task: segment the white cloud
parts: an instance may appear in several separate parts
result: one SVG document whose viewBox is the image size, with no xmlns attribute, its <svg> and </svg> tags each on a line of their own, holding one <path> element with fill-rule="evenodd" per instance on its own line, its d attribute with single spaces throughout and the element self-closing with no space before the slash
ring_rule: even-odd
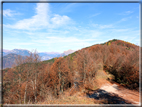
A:
<svg viewBox="0 0 142 107">
<path fill-rule="evenodd" d="M 33 45 L 35 43 L 28 43 L 25 42 L 21 43 L 15 43 L 15 45 Z"/>
<path fill-rule="evenodd" d="M 94 27 L 97 28 L 102 29 L 115 28 L 115 25 L 122 22 L 126 21 L 132 18 L 131 16 L 129 17 L 125 17 L 114 23 L 110 24 L 104 24 L 106 25 L 100 24 L 90 24 Z M 125 28 L 125 30 L 126 30 L 126 29 Z"/>
<path fill-rule="evenodd" d="M 64 15 L 65 16 L 61 16 L 57 14 L 56 13 L 52 19 L 51 17 L 51 20 L 53 27 L 58 26 L 64 25 L 68 23 L 70 20 L 70 18 L 69 17 Z"/>
<path fill-rule="evenodd" d="M 52 46 L 56 44 L 60 45 L 62 44 L 68 46 L 71 44 L 71 45 L 75 44 L 73 45 L 78 44 L 90 44 L 90 42 L 92 42 L 96 40 L 96 38 L 92 36 L 96 36 L 97 38 L 97 36 L 94 32 L 94 35 L 92 31 L 91 33 L 86 36 L 88 37 L 82 38 L 75 36 L 76 37 L 71 36 L 67 36 L 69 37 L 64 36 L 62 32 L 61 33 L 57 33 L 53 35 L 46 33 L 37 32 L 31 39 L 32 39 L 32 43 L 34 43 L 40 45 Z M 39 34 L 43 36 L 38 36 L 36 35 L 40 35 Z"/>
<path fill-rule="evenodd" d="M 12 14 L 12 11 L 9 9 L 5 10 L 3 10 L 3 14 L 6 18 L 6 16 L 10 16 L 11 18 Z"/>
<path fill-rule="evenodd" d="M 5 9 L 7 10 L 3 10 L 3 16 L 8 17 L 13 17 L 15 15 L 21 15 L 21 13 L 13 11 L 9 9 Z"/>
<path fill-rule="evenodd" d="M 87 42 L 97 40 L 95 39 L 79 39 L 75 37 L 57 37 L 53 36 L 55 37 L 45 37 L 50 39 L 45 40 L 39 40 L 41 41 L 37 40 L 37 42 L 43 43 L 47 43 L 47 41 L 53 43 L 57 42 L 60 43 L 70 43 L 68 42 L 72 43 L 85 42 L 89 41 Z"/>
<path fill-rule="evenodd" d="M 92 37 L 97 37 L 102 35 L 103 33 L 99 31 L 95 31 L 93 32 L 92 33 Z"/>
<path fill-rule="evenodd" d="M 92 24 L 92 26 L 100 29 L 113 28 L 115 27 L 111 24 L 106 25 L 96 24 Z"/>
<path fill-rule="evenodd" d="M 67 3 L 69 4 L 64 4 L 64 8 L 60 9 L 60 13 L 72 12 L 72 11 L 76 9 L 76 7 L 80 6 L 77 4 L 79 3 Z"/>
<path fill-rule="evenodd" d="M 120 23 L 126 21 L 131 18 L 133 17 L 130 17 L 132 16 L 123 18 L 115 23 L 115 24 Z"/>
<path fill-rule="evenodd" d="M 126 11 L 125 13 L 129 14 L 133 13 L 133 11 Z"/>
<path fill-rule="evenodd" d="M 32 38 L 31 42 L 34 43 L 30 45 L 37 48 L 37 47 L 41 47 L 37 49 L 39 50 L 37 51 L 41 51 L 40 48 L 43 48 L 49 51 L 55 51 L 62 52 L 69 49 L 74 49 L 72 50 L 80 49 L 84 47 L 86 47 L 92 45 L 92 42 L 95 43 L 94 41 L 97 41 L 97 39 L 92 38 L 89 36 L 91 38 L 83 38 L 71 37 L 57 36 L 59 37 L 55 36 L 57 35 L 53 36 L 48 35 L 41 33 L 42 34 L 38 33 L 37 34 L 36 33 L 34 37 L 36 38 Z M 44 40 L 43 37 L 37 36 L 38 34 L 43 35 L 44 35 Z M 20 44 L 21 45 L 24 43 Z"/>
<path fill-rule="evenodd" d="M 128 18 L 123 18 L 119 21 L 126 21 L 127 19 Z"/>
<path fill-rule="evenodd" d="M 49 4 L 47 3 L 37 3 L 37 7 L 35 9 L 36 13 L 37 14 L 28 19 L 24 19 L 19 21 L 16 23 L 12 25 L 8 24 L 3 26 L 6 27 L 14 29 L 30 30 L 34 30 L 43 29 L 52 28 L 59 27 L 66 24 L 70 21 L 70 18 L 69 17 L 64 15 L 65 16 L 61 16 L 57 14 L 55 14 L 53 18 L 49 18 L 51 17 L 50 15 Z"/>
<path fill-rule="evenodd" d="M 122 32 L 129 31 L 131 29 L 112 29 L 113 32 Z"/>
<path fill-rule="evenodd" d="M 135 11 L 127 11 L 123 12 L 118 14 L 119 15 L 128 15 L 133 13 Z"/>
<path fill-rule="evenodd" d="M 113 25 L 100 25 L 99 27 L 102 29 L 109 28 L 113 28 Z"/>
<path fill-rule="evenodd" d="M 36 13 L 38 13 L 34 16 L 28 19 L 25 19 L 18 21 L 16 24 L 12 25 L 7 24 L 9 25 L 5 25 L 3 26 L 15 29 L 20 29 L 31 30 L 29 29 L 34 30 L 39 29 L 39 27 L 46 26 L 47 25 L 47 21 L 45 20 L 48 20 L 48 15 L 47 17 L 48 9 L 48 4 L 39 3 L 41 4 L 37 4 Z"/>
<path fill-rule="evenodd" d="M 93 17 L 100 15 L 102 13 L 97 13 L 91 16 L 90 17 L 90 18 Z"/>
</svg>

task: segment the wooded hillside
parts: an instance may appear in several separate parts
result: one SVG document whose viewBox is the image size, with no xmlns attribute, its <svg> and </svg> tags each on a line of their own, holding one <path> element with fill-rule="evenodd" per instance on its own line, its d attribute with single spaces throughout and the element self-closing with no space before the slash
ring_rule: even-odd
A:
<svg viewBox="0 0 142 107">
<path fill-rule="evenodd" d="M 18 57 L 15 61 L 16 66 L 10 69 L 3 69 L 3 98 L 4 104 L 8 103 L 9 104 L 25 104 L 29 102 L 36 103 L 40 101 L 45 101 L 47 96 L 52 96 L 56 98 L 63 94 L 65 90 L 71 89 L 74 85 L 74 83 L 78 83 L 82 87 L 87 87 L 92 88 L 91 83 L 95 77 L 96 72 L 100 69 L 103 69 L 111 73 L 115 76 L 114 81 L 115 81 L 131 89 L 138 89 L 139 85 L 139 46 L 137 46 L 128 42 L 123 41 L 114 39 L 107 42 L 103 44 L 99 44 L 84 48 L 69 55 L 64 57 L 54 58 L 53 59 L 41 62 L 39 57 L 35 52 L 33 53 L 25 59 Z"/>
</svg>

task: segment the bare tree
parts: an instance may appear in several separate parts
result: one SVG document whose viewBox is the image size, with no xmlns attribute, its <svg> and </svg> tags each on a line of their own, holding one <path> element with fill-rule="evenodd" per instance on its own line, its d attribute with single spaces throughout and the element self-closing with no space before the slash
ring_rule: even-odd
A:
<svg viewBox="0 0 142 107">
<path fill-rule="evenodd" d="M 21 85 L 21 75 L 23 71 L 23 69 L 22 64 L 25 63 L 25 60 L 22 56 L 18 55 L 18 56 L 15 60 L 14 66 L 16 66 L 16 71 L 18 75 L 19 85 L 17 92 L 18 92 L 19 98 L 19 102 L 21 105 L 21 89 L 20 91 Z"/>
<path fill-rule="evenodd" d="M 28 91 L 27 89 L 28 85 L 30 85 L 29 83 L 31 82 L 31 86 L 33 87 L 34 99 L 36 103 L 37 95 L 37 83 L 38 67 L 38 63 L 40 62 L 40 58 L 36 51 L 35 49 L 35 51 L 30 53 L 30 55 L 23 58 L 22 56 L 18 56 L 15 60 L 15 62 L 14 66 L 16 66 L 16 70 L 18 75 L 19 85 L 18 89 L 19 99 L 19 103 L 21 103 L 22 99 L 21 92 L 20 87 L 21 89 L 22 80 L 21 80 L 23 76 L 23 81 L 26 81 L 25 91 L 23 96 L 24 103 L 26 103 L 26 99 L 27 91 Z M 22 65 L 23 64 L 25 65 Z"/>
</svg>

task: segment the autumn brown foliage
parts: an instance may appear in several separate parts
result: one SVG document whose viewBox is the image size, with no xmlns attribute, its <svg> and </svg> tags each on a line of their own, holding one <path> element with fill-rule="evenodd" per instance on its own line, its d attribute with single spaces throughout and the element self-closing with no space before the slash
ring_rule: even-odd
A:
<svg viewBox="0 0 142 107">
<path fill-rule="evenodd" d="M 104 64 L 104 69 L 109 71 L 111 73 L 115 75 L 115 81 L 116 81 L 131 89 L 138 89 L 139 83 L 139 49 L 138 47 L 133 45 L 129 43 L 127 46 L 125 41 L 123 47 L 123 42 L 117 41 L 116 44 L 113 44 L 108 47 L 110 51 L 110 52 L 105 65 Z M 122 45 L 118 45 L 119 42 Z M 126 46 L 128 47 L 125 47 Z M 114 51 L 111 51 L 112 50 Z"/>
<path fill-rule="evenodd" d="M 139 47 L 127 42 L 118 40 L 113 40 L 108 42 L 101 45 L 94 45 L 88 48 L 85 48 L 78 51 L 65 57 L 54 58 L 53 60 L 47 63 L 43 62 L 40 62 L 40 58 L 37 54 L 36 51 L 29 56 L 25 60 L 19 56 L 15 61 L 15 67 L 8 69 L 3 70 L 3 89 L 4 103 L 13 104 L 28 104 L 46 100 L 47 97 L 54 98 L 59 98 L 63 94 L 65 90 L 70 90 L 74 87 L 75 89 L 80 86 L 84 86 L 86 88 L 90 89 L 93 87 L 91 83 L 92 83 L 96 73 L 99 70 L 105 70 L 111 73 L 115 76 L 114 80 L 119 83 L 132 89 L 137 89 L 139 86 Z"/>
</svg>

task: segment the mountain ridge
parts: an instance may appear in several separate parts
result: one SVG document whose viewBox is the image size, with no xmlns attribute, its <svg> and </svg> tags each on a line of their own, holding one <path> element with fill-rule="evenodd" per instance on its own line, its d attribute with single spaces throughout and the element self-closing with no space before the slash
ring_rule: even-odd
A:
<svg viewBox="0 0 142 107">
<path fill-rule="evenodd" d="M 48 62 L 48 60 L 51 60 L 56 57 L 64 57 L 71 54 L 75 52 L 77 52 L 77 51 L 69 49 L 69 50 L 62 52 L 64 53 L 54 52 L 40 52 L 37 54 L 41 57 L 41 61 Z M 31 52 L 28 50 L 24 49 L 20 49 L 6 50 L 4 48 L 3 56 L 5 56 L 4 61 L 5 59 L 6 61 L 6 57 L 9 57 L 9 53 L 10 55 L 11 53 L 23 56 L 29 56 Z M 140 47 L 136 45 L 129 42 L 127 42 L 122 40 L 114 39 L 113 39 L 106 42 L 102 43 L 99 44 L 101 45 L 105 45 L 105 44 L 109 45 L 111 44 L 115 44 L 123 46 L 126 46 L 128 50 L 131 46 L 131 48 L 138 47 Z M 100 45 L 98 44 L 94 44 L 94 45 L 87 47 L 82 48 L 82 49 L 86 49 L 93 46 L 98 45 Z M 3 68 L 7 67 L 5 65 L 4 64 Z M 6 63 L 12 63 L 13 61 L 9 62 Z M 7 61 L 11 61 L 9 60 L 7 60 Z M 10 67 L 9 65 L 8 67 Z"/>
</svg>

